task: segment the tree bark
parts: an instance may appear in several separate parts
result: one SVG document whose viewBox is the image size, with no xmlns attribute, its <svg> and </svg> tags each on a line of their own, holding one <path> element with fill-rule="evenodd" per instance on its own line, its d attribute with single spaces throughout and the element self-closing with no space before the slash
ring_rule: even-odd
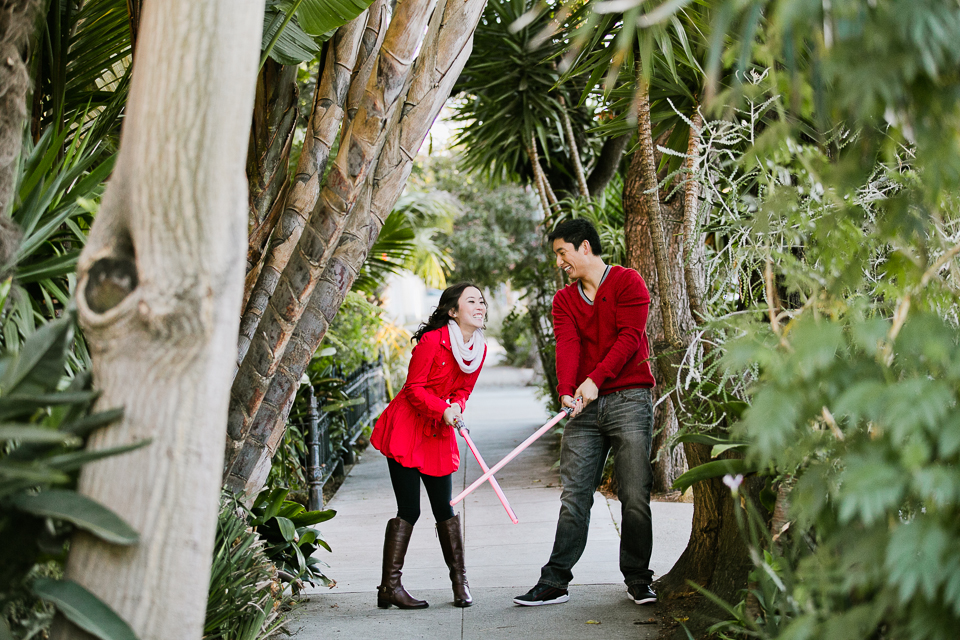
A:
<svg viewBox="0 0 960 640">
<path fill-rule="evenodd" d="M 698 105 L 695 105 L 691 121 L 686 157 L 684 161 L 685 182 L 684 189 L 683 231 L 683 253 L 684 277 L 688 301 L 693 318 L 698 322 L 704 321 L 704 312 L 701 292 L 705 290 L 704 275 L 704 246 L 698 217 L 700 206 L 700 183 L 696 174 L 701 156 L 700 147 L 703 118 Z"/>
<path fill-rule="evenodd" d="M 93 450 L 150 439 L 148 447 L 83 467 L 78 490 L 114 510 L 141 534 L 138 546 L 119 550 L 80 532 L 73 539 L 66 574 L 102 599 L 131 625 L 140 640 L 201 639 L 218 507 L 224 432 L 243 278 L 247 201 L 244 162 L 255 90 L 264 0 L 235 1 L 149 0 L 144 3 L 136 71 L 133 77 L 118 161 L 78 267 L 77 308 L 92 355 L 95 386 L 103 392 L 97 407 L 125 407 L 122 422 L 94 433 L 89 445 Z M 84 633 L 61 621 L 53 634 L 58 640 L 83 637 Z"/>
<path fill-rule="evenodd" d="M 689 585 L 689 581 L 707 589 L 727 602 L 737 603 L 741 598 L 752 564 L 749 558 L 749 551 L 739 529 L 734 511 L 735 507 L 730 490 L 718 478 L 694 484 L 694 511 L 690 538 L 686 548 L 671 570 L 655 584 L 662 599 L 693 598 L 697 605 L 685 608 L 691 618 L 684 625 L 697 637 L 705 637 L 706 628 L 727 614 L 700 595 Z M 685 443 L 684 448 L 691 467 L 710 461 L 710 447 L 696 443 Z M 755 477 L 745 479 L 740 488 L 740 494 L 744 500 L 752 500 L 759 491 L 761 482 Z M 685 640 L 688 636 L 683 628 L 663 631 L 662 637 L 672 640 Z"/>
<path fill-rule="evenodd" d="M 471 53 L 473 35 L 486 0 L 442 1 L 430 22 L 424 43 L 403 100 L 403 109 L 396 112 L 370 180 L 357 203 L 317 286 L 311 294 L 308 305 L 286 349 L 252 427 L 238 446 L 237 462 L 227 471 L 225 485 L 235 492 L 243 492 L 249 501 L 260 491 L 269 472 L 271 458 L 281 440 L 301 377 L 359 272 L 386 219 L 403 190 L 418 151 Z"/>
<path fill-rule="evenodd" d="M 263 225 L 274 202 L 287 180 L 287 167 L 298 116 L 299 92 L 296 81 L 297 67 L 293 65 L 283 66 L 269 58 L 258 76 L 252 124 L 250 131 L 246 173 L 249 181 L 250 225 L 250 234 Z"/>
<path fill-rule="evenodd" d="M 26 96 L 30 86 L 30 78 L 25 62 L 27 46 L 36 29 L 38 10 L 41 4 L 38 0 L 0 0 L 0 219 L 7 217 L 12 205 L 17 172 L 27 115 Z M 17 237 L 12 230 L 4 233 L 5 220 L 0 220 L 0 241 Z M 10 242 L 0 242 L 1 246 Z M 2 246 L 0 252 L 5 253 Z"/>
<path fill-rule="evenodd" d="M 315 91 L 314 101 L 293 183 L 281 199 L 273 195 L 273 213 L 281 211 L 278 221 L 272 224 L 266 256 L 261 259 L 263 250 L 255 243 L 263 234 L 250 238 L 244 300 L 244 310 L 241 320 L 238 347 L 238 366 L 245 356 L 271 296 L 275 292 L 280 276 L 293 253 L 317 201 L 330 152 L 343 119 L 343 108 L 367 19 L 365 12 L 339 29 L 327 46 L 323 70 Z"/>
<path fill-rule="evenodd" d="M 661 214 L 660 198 L 657 186 L 659 182 L 654 159 L 654 146 L 650 116 L 649 84 L 641 75 L 638 79 L 638 123 L 639 147 L 637 151 L 643 191 L 641 195 L 650 227 L 651 244 L 658 277 L 664 291 L 669 292 L 673 290 L 674 279 L 668 260 L 664 221 Z M 672 349 L 682 348 L 682 344 L 676 319 L 676 315 L 669 295 L 660 295 L 660 305 L 665 339 Z"/>
</svg>

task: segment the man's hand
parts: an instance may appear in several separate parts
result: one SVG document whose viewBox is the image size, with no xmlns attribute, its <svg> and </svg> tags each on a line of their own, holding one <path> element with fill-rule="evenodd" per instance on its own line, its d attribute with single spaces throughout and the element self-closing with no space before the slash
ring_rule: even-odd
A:
<svg viewBox="0 0 960 640">
<path fill-rule="evenodd" d="M 582 397 L 578 396 L 575 398 L 569 395 L 565 395 L 560 398 L 562 406 L 573 410 L 570 416 L 571 418 L 576 416 L 581 413 L 585 405 L 583 401 Z"/>
<path fill-rule="evenodd" d="M 450 426 L 455 426 L 455 418 L 463 413 L 458 403 L 452 403 L 444 412 L 442 418 L 445 423 Z"/>
<path fill-rule="evenodd" d="M 594 382 L 588 377 L 578 388 L 575 393 L 576 398 L 582 398 L 581 410 L 592 402 L 598 398 L 598 389 Z"/>
</svg>

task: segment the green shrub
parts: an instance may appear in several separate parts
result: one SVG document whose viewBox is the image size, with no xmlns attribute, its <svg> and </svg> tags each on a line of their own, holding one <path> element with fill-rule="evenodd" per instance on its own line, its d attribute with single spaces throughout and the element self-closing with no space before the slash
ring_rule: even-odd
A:
<svg viewBox="0 0 960 640">
<path fill-rule="evenodd" d="M 311 526 L 332 519 L 336 514 L 335 510 L 308 511 L 301 504 L 286 499 L 289 492 L 285 487 L 263 490 L 252 507 L 250 524 L 266 542 L 265 553 L 279 570 L 286 573 L 294 592 L 298 592 L 303 580 L 315 586 L 319 584 L 329 585 L 331 581 L 320 568 L 327 565 L 313 555 L 321 547 L 331 552 L 330 546 L 321 538 L 321 532 Z"/>
<path fill-rule="evenodd" d="M 105 639 L 136 638 L 125 622 L 77 583 L 61 579 L 69 538 L 78 527 L 114 545 L 137 544 L 139 534 L 106 507 L 74 491 L 77 474 L 83 464 L 138 448 L 146 443 L 89 452 L 82 450 L 88 434 L 121 418 L 122 410 L 90 412 L 97 394 L 90 389 L 90 373 L 82 372 L 69 381 L 64 380 L 67 356 L 73 341 L 74 317 L 67 315 L 44 325 L 26 337 L 17 354 L 0 357 L 0 615 L 0 634 L 6 631 L 19 638 L 32 637 L 51 622 L 53 604 L 71 621 Z"/>
</svg>

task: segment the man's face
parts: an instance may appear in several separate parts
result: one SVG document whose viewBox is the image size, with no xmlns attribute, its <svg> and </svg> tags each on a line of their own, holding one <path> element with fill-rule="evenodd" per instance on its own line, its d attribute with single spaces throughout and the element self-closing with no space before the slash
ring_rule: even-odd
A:
<svg viewBox="0 0 960 640">
<path fill-rule="evenodd" d="M 553 243 L 553 250 L 557 258 L 557 266 L 566 273 L 571 280 L 582 278 L 582 270 L 585 265 L 587 254 L 588 243 L 584 241 L 579 248 L 561 238 L 556 238 Z"/>
</svg>

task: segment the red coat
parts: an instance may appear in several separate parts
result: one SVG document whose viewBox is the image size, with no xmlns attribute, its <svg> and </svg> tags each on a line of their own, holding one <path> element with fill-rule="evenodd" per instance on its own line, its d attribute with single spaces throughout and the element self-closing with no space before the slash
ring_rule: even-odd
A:
<svg viewBox="0 0 960 640">
<path fill-rule="evenodd" d="M 425 333 L 413 350 L 406 380 L 402 389 L 383 412 L 375 425 L 371 438 L 371 444 L 386 456 L 392 458 L 405 467 L 418 469 L 427 476 L 442 476 L 458 470 L 460 458 L 458 445 L 454 429 L 442 421 L 442 416 L 447 407 L 456 402 L 463 410 L 483 365 L 470 375 L 462 372 L 452 353 L 448 327 L 444 327 Z M 485 361 L 486 350 L 482 357 Z"/>
</svg>

